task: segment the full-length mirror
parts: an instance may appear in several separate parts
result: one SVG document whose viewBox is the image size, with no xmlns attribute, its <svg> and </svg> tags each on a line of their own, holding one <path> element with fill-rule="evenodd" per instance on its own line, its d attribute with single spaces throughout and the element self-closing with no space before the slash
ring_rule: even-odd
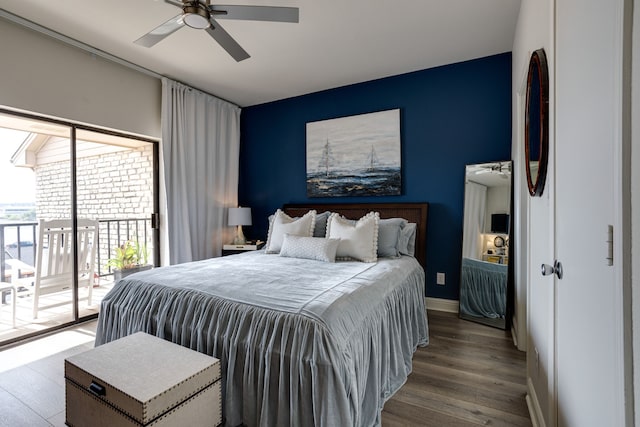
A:
<svg viewBox="0 0 640 427">
<path fill-rule="evenodd" d="M 464 214 L 459 313 L 461 318 L 478 322 L 503 329 L 507 327 L 507 302 L 509 275 L 508 270 L 512 188 L 512 161 L 499 161 L 490 163 L 467 165 L 465 173 L 465 189 Z"/>
</svg>

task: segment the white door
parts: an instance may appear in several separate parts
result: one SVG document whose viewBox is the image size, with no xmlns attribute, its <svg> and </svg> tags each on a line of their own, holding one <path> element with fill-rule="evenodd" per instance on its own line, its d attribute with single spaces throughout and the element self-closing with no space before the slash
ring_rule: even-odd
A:
<svg viewBox="0 0 640 427">
<path fill-rule="evenodd" d="M 538 423 L 550 427 L 554 426 L 554 380 L 553 376 L 555 360 L 554 337 L 554 282 L 551 277 L 542 277 L 540 267 L 543 263 L 548 263 L 550 255 L 554 253 L 553 240 L 554 218 L 553 211 L 553 167 L 549 168 L 544 192 L 541 197 L 531 198 L 529 202 L 529 220 L 530 240 L 528 261 L 529 269 L 529 284 L 527 310 L 528 319 L 529 339 L 527 350 L 527 377 L 530 382 L 529 393 L 535 395 L 530 397 L 534 402 L 536 412 L 535 417 L 543 417 Z M 550 137 L 550 151 L 549 161 L 553 164 L 553 141 Z"/>
<path fill-rule="evenodd" d="M 615 236 L 620 234 L 621 187 L 618 179 L 620 160 L 622 110 L 622 9 L 624 0 L 556 0 L 555 105 L 555 149 L 556 157 L 555 188 L 555 236 L 556 256 L 563 266 L 563 279 L 555 278 L 556 298 L 556 405 L 558 426 L 624 426 L 624 362 L 621 255 L 610 266 L 607 262 L 607 225 L 615 225 Z M 550 253 L 547 263 L 554 263 Z"/>
</svg>

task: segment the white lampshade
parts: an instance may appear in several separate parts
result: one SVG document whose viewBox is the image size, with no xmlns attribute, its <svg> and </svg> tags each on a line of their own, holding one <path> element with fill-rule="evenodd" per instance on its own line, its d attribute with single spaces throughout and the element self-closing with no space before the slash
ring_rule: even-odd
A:
<svg viewBox="0 0 640 427">
<path fill-rule="evenodd" d="M 237 208 L 229 208 L 228 213 L 228 226 L 247 225 L 252 225 L 251 208 L 245 207 L 239 207 Z"/>
</svg>

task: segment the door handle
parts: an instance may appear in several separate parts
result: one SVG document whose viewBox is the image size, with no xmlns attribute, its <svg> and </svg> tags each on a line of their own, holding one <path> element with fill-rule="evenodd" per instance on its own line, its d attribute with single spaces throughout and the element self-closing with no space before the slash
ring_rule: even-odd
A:
<svg viewBox="0 0 640 427">
<path fill-rule="evenodd" d="M 557 260 L 555 260 L 553 266 L 548 265 L 546 264 L 542 264 L 541 267 L 541 272 L 543 276 L 546 276 L 554 274 L 559 278 L 557 279 L 562 279 L 563 275 L 563 271 L 562 264 Z"/>
</svg>

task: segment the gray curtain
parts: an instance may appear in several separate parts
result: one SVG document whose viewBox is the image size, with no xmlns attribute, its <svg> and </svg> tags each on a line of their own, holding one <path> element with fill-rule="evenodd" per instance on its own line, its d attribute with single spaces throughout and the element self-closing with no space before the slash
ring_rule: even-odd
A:
<svg viewBox="0 0 640 427">
<path fill-rule="evenodd" d="M 170 265 L 219 256 L 224 243 L 232 239 L 233 229 L 226 225 L 226 208 L 237 206 L 240 123 L 240 107 L 174 81 L 162 78 L 162 153 L 167 215 L 167 233 Z"/>
</svg>

